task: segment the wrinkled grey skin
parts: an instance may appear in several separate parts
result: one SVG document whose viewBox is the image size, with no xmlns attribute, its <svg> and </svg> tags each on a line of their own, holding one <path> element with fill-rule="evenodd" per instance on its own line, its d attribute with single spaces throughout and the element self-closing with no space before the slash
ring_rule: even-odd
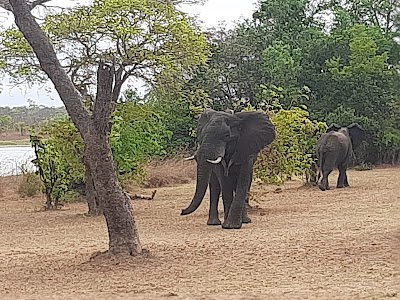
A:
<svg viewBox="0 0 400 300">
<path fill-rule="evenodd" d="M 197 130 L 198 148 L 193 158 L 197 161 L 197 178 L 196 189 L 193 199 L 187 208 L 181 211 L 181 215 L 186 215 L 194 212 L 200 205 L 209 186 L 210 192 L 210 207 L 208 225 L 221 225 L 218 215 L 218 204 L 220 192 L 222 196 L 224 209 L 224 221 L 222 225 L 223 229 L 240 229 L 243 223 L 251 222 L 246 213 L 246 197 L 251 185 L 252 179 L 253 166 L 259 152 L 273 141 L 275 137 L 275 128 L 266 114 L 259 112 L 241 112 L 233 114 L 206 109 L 199 119 Z"/>
<path fill-rule="evenodd" d="M 366 137 L 365 131 L 359 124 L 354 123 L 346 127 L 341 127 L 335 124 L 333 124 L 328 128 L 327 133 L 323 134 L 317 143 L 317 163 L 319 171 L 317 177 L 317 182 L 322 174 L 322 178 L 319 187 L 322 191 L 329 190 L 329 186 L 328 177 L 335 167 L 339 169 L 339 175 L 337 183 L 337 188 L 341 188 L 349 186 L 346 170 L 354 151 Z"/>
<path fill-rule="evenodd" d="M 209 211 L 209 215 L 207 225 L 213 226 L 214 225 L 221 225 L 221 222 L 219 218 L 218 206 L 222 188 L 219 180 L 217 175 L 213 169 L 211 176 L 209 184 L 210 204 Z M 228 190 L 233 190 L 233 197 L 235 197 L 235 192 L 237 180 L 235 173 L 231 173 L 226 177 L 231 177 L 231 179 L 225 178 L 225 182 Z M 248 216 L 247 209 L 248 199 L 246 196 L 246 203 L 243 209 L 242 218 L 242 223 L 246 224 L 252 222 L 250 217 Z M 253 171 L 252 173 L 251 171 L 249 180 L 250 182 L 247 193 L 248 193 L 251 187 Z M 251 163 L 253 167 L 255 162 L 255 158 Z M 224 212 L 227 214 L 228 210 L 224 208 Z M 225 220 L 227 217 L 225 214 Z"/>
</svg>

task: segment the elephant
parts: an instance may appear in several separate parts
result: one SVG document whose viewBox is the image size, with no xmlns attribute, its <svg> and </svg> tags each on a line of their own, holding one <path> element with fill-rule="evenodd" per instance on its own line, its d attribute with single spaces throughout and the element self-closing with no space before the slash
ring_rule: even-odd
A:
<svg viewBox="0 0 400 300">
<path fill-rule="evenodd" d="M 316 162 L 318 167 L 317 182 L 322 174 L 322 178 L 319 187 L 321 191 L 329 190 L 329 184 L 328 177 L 335 167 L 337 167 L 339 171 L 339 176 L 337 182 L 337 188 L 341 188 L 349 186 L 346 170 L 354 151 L 366 138 L 366 132 L 359 124 L 354 123 L 346 127 L 341 127 L 337 124 L 333 124 L 328 127 L 327 132 L 323 134 L 317 142 L 317 147 L 316 154 L 317 158 Z"/>
<path fill-rule="evenodd" d="M 210 179 L 209 186 L 210 201 L 209 214 L 207 225 L 212 226 L 217 225 L 221 225 L 221 222 L 219 218 L 218 206 L 221 193 L 221 186 L 219 181 L 217 175 L 213 169 Z M 251 218 L 247 215 L 247 207 L 250 207 L 249 203 L 249 199 L 250 198 L 246 197 L 246 204 L 243 209 L 242 218 L 242 224 L 252 223 Z M 250 174 L 250 183 L 248 188 L 247 197 L 252 183 L 253 171 Z M 195 156 L 190 157 L 184 160 L 189 160 L 194 159 L 196 160 Z M 254 166 L 255 159 L 250 163 Z M 233 193 L 233 198 L 235 195 L 235 190 Z M 230 187 L 230 189 L 234 189 L 234 187 Z"/>
<path fill-rule="evenodd" d="M 259 152 L 275 139 L 275 128 L 268 116 L 264 113 L 256 111 L 250 111 L 234 113 L 230 113 L 206 109 L 199 118 L 197 129 L 197 136 L 198 148 L 193 156 L 187 159 L 195 159 L 197 163 L 197 179 L 195 192 L 191 202 L 188 207 L 182 210 L 181 215 L 187 215 L 192 213 L 200 206 L 208 186 L 210 190 L 210 207 L 208 225 L 221 225 L 218 215 L 218 208 L 219 196 L 221 192 L 224 206 L 224 221 L 221 228 L 228 229 L 240 229 L 243 223 L 251 222 L 246 213 L 246 198 L 252 182 L 253 167 Z"/>
</svg>

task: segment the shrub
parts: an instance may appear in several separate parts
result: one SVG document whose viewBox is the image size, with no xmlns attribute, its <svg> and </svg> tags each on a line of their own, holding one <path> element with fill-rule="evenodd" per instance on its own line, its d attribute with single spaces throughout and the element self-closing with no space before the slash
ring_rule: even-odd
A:
<svg viewBox="0 0 400 300">
<path fill-rule="evenodd" d="M 322 133 L 325 132 L 327 127 L 325 123 L 311 121 L 307 110 L 298 107 L 294 107 L 288 110 L 282 108 L 278 111 L 269 113 L 276 130 L 276 137 L 272 144 L 260 153 L 256 162 L 254 170 L 254 175 L 262 181 L 268 183 L 276 183 L 280 184 L 294 176 L 304 176 L 310 169 L 312 160 L 311 156 L 315 149 L 317 140 Z"/>
<path fill-rule="evenodd" d="M 141 177 L 145 174 L 142 164 L 148 162 L 151 158 L 166 155 L 166 146 L 172 134 L 166 127 L 163 122 L 163 113 L 149 105 L 145 105 L 132 102 L 128 102 L 119 105 L 113 116 L 113 125 L 110 137 L 110 142 L 116 166 L 121 179 L 131 179 Z"/>
<path fill-rule="evenodd" d="M 38 175 L 32 172 L 23 172 L 21 178 L 21 180 L 18 187 L 18 193 L 22 198 L 29 197 L 33 197 L 39 194 L 41 191 L 43 187 L 42 183 Z"/>
</svg>

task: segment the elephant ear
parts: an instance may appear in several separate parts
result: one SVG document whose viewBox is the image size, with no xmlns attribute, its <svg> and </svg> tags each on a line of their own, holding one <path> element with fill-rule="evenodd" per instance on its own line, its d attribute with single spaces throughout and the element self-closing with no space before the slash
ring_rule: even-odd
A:
<svg viewBox="0 0 400 300">
<path fill-rule="evenodd" d="M 326 131 L 327 133 L 333 131 L 338 131 L 342 128 L 340 126 L 334 123 L 332 124 L 328 127 Z"/>
<path fill-rule="evenodd" d="M 208 108 L 206 108 L 204 112 L 200 115 L 200 117 L 198 121 L 197 130 L 197 140 L 201 140 L 203 136 L 203 131 L 206 125 L 214 114 L 216 113 L 216 111 L 212 109 Z"/>
<path fill-rule="evenodd" d="M 240 163 L 247 159 L 251 156 L 255 156 L 275 139 L 275 128 L 267 115 L 261 112 L 252 111 L 250 112 L 241 112 L 234 114 L 240 119 L 239 128 L 240 134 L 236 144 L 236 150 L 234 156 L 234 163 Z"/>
<path fill-rule="evenodd" d="M 347 127 L 349 132 L 350 137 L 352 142 L 353 149 L 356 149 L 362 142 L 362 141 L 366 139 L 366 133 L 364 129 L 358 124 L 357 123 L 353 123 Z"/>
</svg>

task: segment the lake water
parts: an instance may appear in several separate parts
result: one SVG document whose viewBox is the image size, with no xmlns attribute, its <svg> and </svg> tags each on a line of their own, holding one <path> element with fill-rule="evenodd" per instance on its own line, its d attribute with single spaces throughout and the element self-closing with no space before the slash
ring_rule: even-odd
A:
<svg viewBox="0 0 400 300">
<path fill-rule="evenodd" d="M 17 147 L 0 147 L 0 176 L 5 176 L 16 175 L 21 173 L 20 167 L 22 166 L 26 169 L 33 171 L 35 169 L 31 161 L 35 156 L 34 149 L 29 146 L 19 146 Z"/>
</svg>

